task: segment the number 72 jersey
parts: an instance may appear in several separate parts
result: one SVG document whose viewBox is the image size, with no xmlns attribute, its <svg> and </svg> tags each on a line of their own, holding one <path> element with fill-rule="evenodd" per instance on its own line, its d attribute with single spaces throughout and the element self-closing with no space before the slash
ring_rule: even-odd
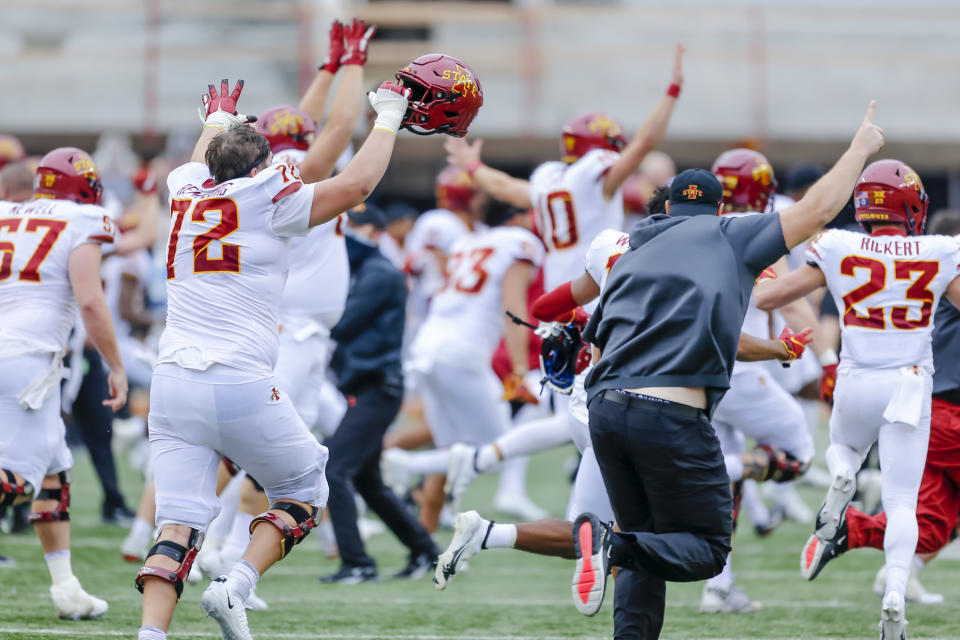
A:
<svg viewBox="0 0 960 640">
<path fill-rule="evenodd" d="M 931 343 L 935 312 L 941 297 L 960 269 L 960 241 L 950 236 L 869 235 L 845 230 L 827 230 L 811 242 L 807 252 L 807 261 L 821 269 L 841 316 L 843 363 L 865 368 L 893 368 L 919 365 L 932 372 L 932 350 Z"/>
<path fill-rule="evenodd" d="M 166 264 L 168 297 L 167 322 L 160 340 L 158 362 L 172 362 L 191 368 L 204 369 L 214 362 L 264 376 L 272 375 L 278 352 L 278 310 L 287 275 L 289 238 L 307 234 L 314 190 L 312 185 L 303 185 L 293 166 L 284 164 L 267 167 L 252 178 L 242 177 L 215 185 L 205 164 L 191 162 L 176 169 L 167 177 L 171 200 L 171 215 Z"/>
</svg>

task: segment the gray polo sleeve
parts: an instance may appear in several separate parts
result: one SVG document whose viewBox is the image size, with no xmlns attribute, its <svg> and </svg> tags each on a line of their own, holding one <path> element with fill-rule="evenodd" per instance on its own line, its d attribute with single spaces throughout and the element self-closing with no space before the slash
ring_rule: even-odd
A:
<svg viewBox="0 0 960 640">
<path fill-rule="evenodd" d="M 736 254 L 750 272 L 756 277 L 766 268 L 788 252 L 782 230 L 779 213 L 765 213 L 737 217 L 725 218 L 723 228 L 724 235 Z"/>
</svg>

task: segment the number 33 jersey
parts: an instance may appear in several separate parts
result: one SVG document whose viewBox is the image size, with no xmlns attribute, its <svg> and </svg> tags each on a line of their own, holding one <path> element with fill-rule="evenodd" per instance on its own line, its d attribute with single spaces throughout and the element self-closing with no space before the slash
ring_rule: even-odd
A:
<svg viewBox="0 0 960 640">
<path fill-rule="evenodd" d="M 807 252 L 808 263 L 820 267 L 839 311 L 842 328 L 842 360 L 844 364 L 866 368 L 890 368 L 920 366 L 929 371 L 933 370 L 931 339 L 936 308 L 946 288 L 957 275 L 960 267 L 960 242 L 949 236 L 868 235 L 844 230 L 827 230 L 810 243 Z"/>
<path fill-rule="evenodd" d="M 168 180 L 171 203 L 170 233 L 167 250 L 168 309 L 166 326 L 160 340 L 158 362 L 172 362 L 188 368 L 204 370 L 215 362 L 263 376 L 272 376 L 278 353 L 278 310 L 286 279 L 289 238 L 307 234 L 314 188 L 302 183 L 293 165 L 277 164 L 263 170 L 251 178 L 239 178 L 215 185 L 205 164 L 188 162 L 170 173 Z"/>
<path fill-rule="evenodd" d="M 0 358 L 35 353 L 55 353 L 63 351 L 78 310 L 69 275 L 69 258 L 74 249 L 85 243 L 112 243 L 114 238 L 114 226 L 106 209 L 95 205 L 78 204 L 67 200 L 39 199 L 22 203 L 0 202 Z"/>
<path fill-rule="evenodd" d="M 525 229 L 517 227 L 496 227 L 492 229 L 469 234 L 459 239 L 452 245 L 446 267 L 447 279 L 443 288 L 433 299 L 426 319 L 417 335 L 412 351 L 415 357 L 468 367 L 489 366 L 507 320 L 502 303 L 502 282 L 507 271 L 516 261 L 526 261 L 538 268 L 543 260 L 543 246 L 537 237 Z"/>
<path fill-rule="evenodd" d="M 544 266 L 544 287 L 548 292 L 563 283 L 575 279 L 583 272 L 584 261 L 589 245 L 598 234 L 606 229 L 622 229 L 624 221 L 622 198 L 620 190 L 608 201 L 603 198 L 603 184 L 607 172 L 620 155 L 608 150 L 594 149 L 571 165 L 556 161 L 544 163 L 530 177 L 530 198 L 536 209 L 538 217 L 538 227 L 547 250 Z"/>
</svg>

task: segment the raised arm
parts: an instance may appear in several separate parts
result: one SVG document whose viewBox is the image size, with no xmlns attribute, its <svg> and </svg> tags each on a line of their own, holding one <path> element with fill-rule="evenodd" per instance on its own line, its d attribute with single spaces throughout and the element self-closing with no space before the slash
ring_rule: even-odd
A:
<svg viewBox="0 0 960 640">
<path fill-rule="evenodd" d="M 126 402 L 128 384 L 123 363 L 117 344 L 111 317 L 105 301 L 100 275 L 101 248 L 98 244 L 88 243 L 75 248 L 70 254 L 68 262 L 68 271 L 74 295 L 88 336 L 110 369 L 108 380 L 110 399 L 103 399 L 103 404 L 110 407 L 113 411 L 118 411 Z"/>
<path fill-rule="evenodd" d="M 637 168 L 648 153 L 659 145 L 663 139 L 684 81 L 682 61 L 685 50 L 682 44 L 677 44 L 675 50 L 672 83 L 653 111 L 627 146 L 621 151 L 618 159 L 607 172 L 603 184 L 603 197 L 609 201 L 626 180 Z"/>
<path fill-rule="evenodd" d="M 299 108 L 308 113 L 318 124 L 324 115 L 326 103 L 333 79 L 339 69 L 344 52 L 343 25 L 339 20 L 334 20 L 329 30 L 329 44 L 327 56 L 324 61 L 319 67 L 316 75 L 301 100 Z"/>
<path fill-rule="evenodd" d="M 848 149 L 840 158 L 830 171 L 814 184 L 800 201 L 779 213 L 786 247 L 790 249 L 804 242 L 835 217 L 849 200 L 861 172 L 868 158 L 879 150 L 884 144 L 883 130 L 873 122 L 876 103 L 871 101 L 864 118 Z"/>
<path fill-rule="evenodd" d="M 361 203 L 367 198 L 383 177 L 393 151 L 400 124 L 407 107 L 407 99 L 411 90 L 385 81 L 376 92 L 369 93 L 370 103 L 378 115 L 373 129 L 360 149 L 349 164 L 337 176 L 316 183 L 310 219 L 310 227 L 329 221 L 342 212 Z"/>
<path fill-rule="evenodd" d="M 364 72 L 363 67 L 367 58 L 367 46 L 370 38 L 375 32 L 376 26 L 367 27 L 363 20 L 356 20 L 348 27 L 341 27 L 342 39 L 346 43 L 345 52 L 341 54 L 341 71 L 340 82 L 327 119 L 299 167 L 301 178 L 307 184 L 328 178 L 333 173 L 336 161 L 348 146 L 357 121 L 362 112 Z M 300 105 L 318 124 L 322 119 L 326 96 L 324 92 L 323 101 L 311 97 L 309 89 Z M 322 67 L 313 84 L 322 85 L 322 76 L 333 76 Z M 331 42 L 335 29 L 331 28 Z"/>
<path fill-rule="evenodd" d="M 496 199 L 510 204 L 516 207 L 525 209 L 533 206 L 530 197 L 530 186 L 529 181 L 513 177 L 504 172 L 484 165 L 480 159 L 483 141 L 479 138 L 471 144 L 462 138 L 447 138 L 444 143 L 444 147 L 448 154 L 447 161 L 469 172 L 479 187 Z"/>
<path fill-rule="evenodd" d="M 562 284 L 538 297 L 535 301 L 531 310 L 533 317 L 542 322 L 564 321 L 569 319 L 579 306 L 587 304 L 596 298 L 600 293 L 600 287 L 586 271 L 573 280 Z"/>
<path fill-rule="evenodd" d="M 818 288 L 826 286 L 825 277 L 819 268 L 807 264 L 782 276 L 764 278 L 763 275 L 753 291 L 754 304 L 763 311 L 771 311 L 784 306 L 807 295 Z"/>
</svg>

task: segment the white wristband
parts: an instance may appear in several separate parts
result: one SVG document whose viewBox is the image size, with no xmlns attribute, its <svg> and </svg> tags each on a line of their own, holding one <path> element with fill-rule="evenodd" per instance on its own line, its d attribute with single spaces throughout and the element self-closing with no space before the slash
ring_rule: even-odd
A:
<svg viewBox="0 0 960 640">
<path fill-rule="evenodd" d="M 818 358 L 822 366 L 825 367 L 837 364 L 839 362 L 837 353 L 832 349 L 830 349 L 820 354 L 819 354 Z"/>
</svg>

